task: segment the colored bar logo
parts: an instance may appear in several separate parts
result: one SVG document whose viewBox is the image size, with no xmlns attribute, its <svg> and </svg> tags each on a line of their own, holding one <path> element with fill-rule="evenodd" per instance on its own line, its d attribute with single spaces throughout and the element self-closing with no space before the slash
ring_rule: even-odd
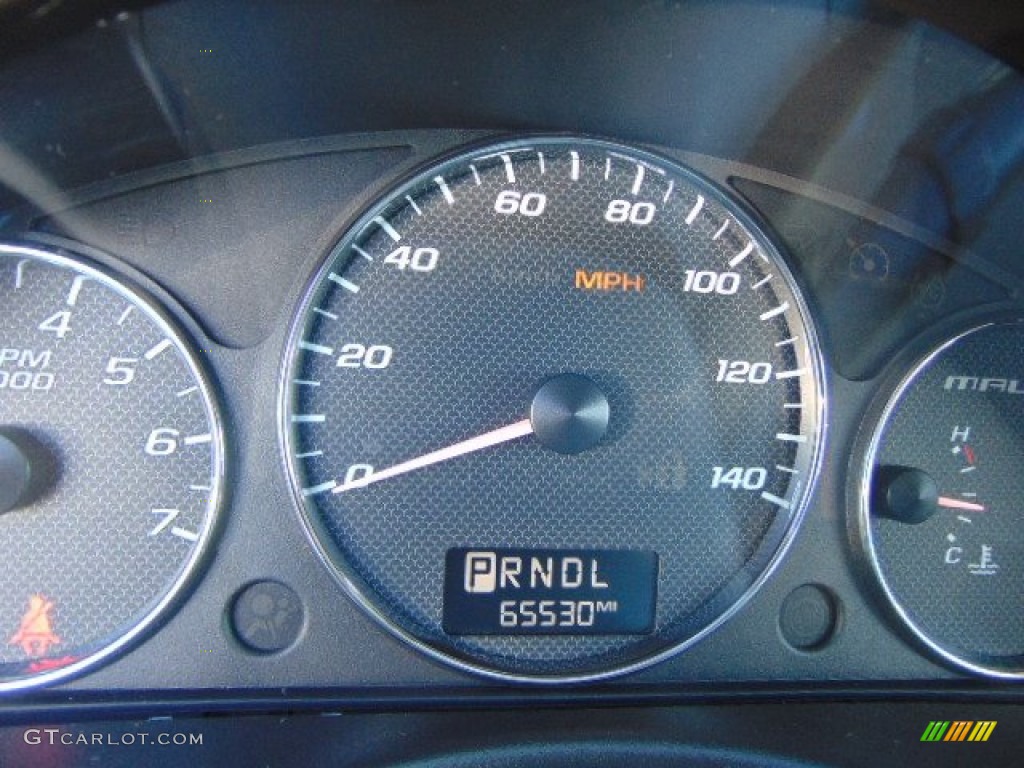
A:
<svg viewBox="0 0 1024 768">
<path fill-rule="evenodd" d="M 951 742 L 983 742 L 988 740 L 998 721 L 930 721 L 919 741 L 926 742 L 936 742 L 940 741 Z"/>
</svg>

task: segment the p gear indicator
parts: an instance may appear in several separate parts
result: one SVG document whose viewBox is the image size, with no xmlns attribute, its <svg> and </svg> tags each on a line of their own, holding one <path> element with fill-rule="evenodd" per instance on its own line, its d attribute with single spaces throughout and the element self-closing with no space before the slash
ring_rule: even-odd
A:
<svg viewBox="0 0 1024 768">
<path fill-rule="evenodd" d="M 501 549 L 487 550 L 456 548 L 447 552 L 444 609 L 444 630 L 453 635 L 540 634 L 646 634 L 653 631 L 657 591 L 658 557 L 654 552 L 607 550 L 539 550 Z"/>
</svg>

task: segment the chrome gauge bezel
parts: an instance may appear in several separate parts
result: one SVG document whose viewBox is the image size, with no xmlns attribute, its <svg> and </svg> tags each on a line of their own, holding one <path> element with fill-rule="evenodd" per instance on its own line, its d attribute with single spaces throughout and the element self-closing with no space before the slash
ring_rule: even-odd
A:
<svg viewBox="0 0 1024 768">
<path fill-rule="evenodd" d="M 895 410 L 929 365 L 949 349 L 967 337 L 988 328 L 1018 324 L 1024 328 L 1024 318 L 1016 313 L 991 314 L 968 324 L 958 323 L 959 330 L 941 335 L 941 341 L 921 344 L 928 351 L 913 356 L 907 370 L 907 360 L 898 360 L 893 364 L 900 373 L 890 376 L 889 381 L 897 383 L 882 387 L 869 418 L 870 430 L 861 436 L 859 449 L 854 451 L 853 461 L 859 463 L 859 471 L 854 473 L 856 502 L 853 506 L 855 515 L 851 531 L 855 550 L 862 554 L 869 575 L 887 610 L 911 639 L 937 658 L 958 669 L 988 678 L 1004 680 L 1024 680 L 1024 668 L 1009 669 L 989 664 L 965 654 L 954 653 L 932 638 L 913 618 L 909 610 L 891 588 L 885 576 L 872 530 L 870 505 L 872 488 L 872 476 L 883 436 Z"/>
<path fill-rule="evenodd" d="M 227 452 L 224 423 L 218 395 L 212 379 L 195 353 L 190 335 L 153 295 L 134 280 L 91 258 L 62 245 L 39 245 L 28 241 L 0 243 L 0 254 L 21 255 L 85 276 L 111 290 L 142 312 L 166 336 L 181 355 L 202 396 L 212 435 L 213 462 L 209 500 L 201 531 L 189 555 L 180 568 L 178 574 L 151 608 L 133 625 L 97 650 L 66 666 L 10 680 L 0 680 L 0 695 L 33 690 L 67 680 L 93 670 L 139 642 L 165 620 L 193 586 L 210 557 L 224 505 Z"/>
<path fill-rule="evenodd" d="M 634 145 L 577 134 L 529 134 L 509 138 L 493 137 L 482 139 L 427 159 L 377 194 L 372 202 L 343 224 L 303 287 L 300 300 L 294 311 L 283 350 L 278 386 L 277 413 L 279 452 L 297 517 L 319 560 L 353 602 L 379 626 L 408 646 L 451 669 L 507 683 L 554 686 L 597 682 L 644 670 L 676 656 L 700 642 L 743 609 L 775 571 L 788 552 L 817 487 L 827 439 L 826 369 L 812 315 L 800 286 L 769 227 L 757 221 L 746 204 L 722 185 L 690 168 L 668 155 Z M 493 668 L 439 647 L 411 633 L 384 613 L 370 598 L 360 580 L 349 574 L 344 563 L 336 562 L 333 552 L 321 540 L 322 532 L 312 520 L 300 488 L 290 417 L 290 383 L 299 360 L 296 349 L 320 286 L 326 280 L 340 252 L 403 194 L 417 183 L 448 168 L 486 154 L 490 156 L 522 149 L 536 142 L 585 143 L 613 152 L 626 151 L 638 160 L 667 168 L 703 188 L 710 189 L 744 228 L 757 235 L 792 296 L 807 335 L 803 355 L 812 371 L 813 384 L 807 386 L 802 424 L 812 425 L 817 439 L 807 463 L 808 473 L 798 491 L 799 501 L 792 506 L 791 521 L 776 549 L 750 584 L 731 605 L 697 633 L 654 654 L 598 670 L 571 674 L 526 674 Z"/>
</svg>

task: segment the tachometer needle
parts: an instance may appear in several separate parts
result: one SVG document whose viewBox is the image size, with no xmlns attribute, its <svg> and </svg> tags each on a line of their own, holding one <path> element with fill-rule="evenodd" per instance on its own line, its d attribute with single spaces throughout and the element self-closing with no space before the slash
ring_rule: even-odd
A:
<svg viewBox="0 0 1024 768">
<path fill-rule="evenodd" d="M 533 433 L 533 427 L 530 418 L 520 421 L 418 457 L 357 479 L 347 483 L 338 485 L 332 489 L 332 493 L 340 493 L 363 487 L 407 473 L 522 437 Z"/>
<path fill-rule="evenodd" d="M 938 506 L 949 509 L 977 512 L 983 512 L 987 509 L 982 505 L 949 497 L 940 496 L 937 500 Z"/>
</svg>

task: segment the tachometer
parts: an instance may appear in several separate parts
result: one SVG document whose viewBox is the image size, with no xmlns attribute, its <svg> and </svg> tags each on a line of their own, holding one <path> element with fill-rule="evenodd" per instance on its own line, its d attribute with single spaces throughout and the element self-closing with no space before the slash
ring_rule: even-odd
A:
<svg viewBox="0 0 1024 768">
<path fill-rule="evenodd" d="M 281 427 L 294 494 L 313 539 L 345 588 L 387 627 L 418 647 L 457 666 L 507 678 L 553 681 L 590 679 L 643 666 L 691 644 L 736 611 L 769 572 L 794 533 L 812 484 L 821 443 L 823 397 L 814 335 L 792 277 L 770 242 L 730 198 L 704 179 L 670 161 L 626 146 L 581 138 L 551 137 L 490 145 L 426 168 L 366 212 L 332 250 L 311 285 L 295 320 L 282 381 Z"/>
<path fill-rule="evenodd" d="M 181 335 L 158 307 L 140 291 L 79 258 L 34 247 L 0 245 L 0 646 L 0 692 L 58 680 L 112 655 L 154 623 L 183 587 L 208 545 L 220 498 L 224 459 L 223 438 L 211 388 Z"/>
</svg>

